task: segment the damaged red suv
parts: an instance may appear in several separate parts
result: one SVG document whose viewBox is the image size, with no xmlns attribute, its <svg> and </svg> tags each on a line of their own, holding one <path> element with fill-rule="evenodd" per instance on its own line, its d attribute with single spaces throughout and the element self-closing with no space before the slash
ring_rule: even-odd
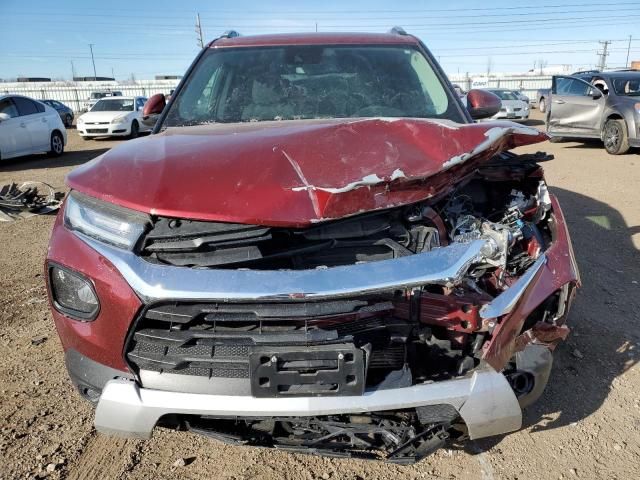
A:
<svg viewBox="0 0 640 480">
<path fill-rule="evenodd" d="M 100 432 L 147 438 L 156 426 L 189 430 L 228 442 L 340 456 L 379 457 L 398 463 L 414 462 L 452 440 L 476 439 L 520 429 L 523 407 L 539 398 L 550 375 L 553 347 L 569 333 L 564 321 L 580 279 L 560 205 L 547 189 L 537 155 L 516 155 L 508 149 L 546 140 L 545 133 L 509 122 L 475 123 L 472 119 L 491 116 L 501 107 L 497 97 L 472 89 L 465 108 L 428 49 L 416 38 L 397 29 L 390 34 L 312 34 L 243 37 L 230 33 L 210 43 L 199 55 L 165 107 L 163 96 L 152 97 L 143 113 L 158 116 L 153 135 L 122 144 L 75 170 L 66 178 L 71 191 L 56 222 L 45 262 L 53 316 L 64 347 L 68 373 L 84 397 L 96 404 L 95 426 Z"/>
</svg>

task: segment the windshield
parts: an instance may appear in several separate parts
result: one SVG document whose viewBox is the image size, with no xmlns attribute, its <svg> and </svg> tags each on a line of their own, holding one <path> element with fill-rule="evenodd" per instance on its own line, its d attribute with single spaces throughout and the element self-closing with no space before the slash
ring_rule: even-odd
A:
<svg viewBox="0 0 640 480">
<path fill-rule="evenodd" d="M 418 51 L 410 47 L 358 46 L 289 46 L 273 48 L 241 48 L 209 50 L 199 62 L 176 98 L 164 122 L 164 126 L 179 126 L 218 122 L 224 123 L 327 118 L 374 117 L 378 116 L 395 117 L 448 118 L 459 122 L 464 121 L 458 108 L 449 98 L 447 91 L 424 56 Z"/>
<path fill-rule="evenodd" d="M 492 90 L 491 92 L 498 96 L 500 99 L 505 100 L 517 100 L 519 99 L 516 93 L 511 91 L 505 90 Z"/>
<path fill-rule="evenodd" d="M 92 112 L 99 111 L 134 111 L 134 99 L 102 99 L 97 102 L 91 109 Z"/>
<path fill-rule="evenodd" d="M 635 75 L 635 76 L 623 78 L 616 78 L 612 81 L 614 89 L 617 95 L 632 96 L 640 96 L 640 75 Z"/>
</svg>

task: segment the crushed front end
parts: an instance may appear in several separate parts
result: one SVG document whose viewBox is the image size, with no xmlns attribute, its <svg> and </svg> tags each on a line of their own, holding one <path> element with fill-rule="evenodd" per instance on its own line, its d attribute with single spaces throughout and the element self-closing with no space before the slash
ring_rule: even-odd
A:
<svg viewBox="0 0 640 480">
<path fill-rule="evenodd" d="M 519 155 L 490 149 L 481 165 L 461 157 L 444 169 L 439 179 L 408 178 L 396 183 L 393 175 L 381 185 L 356 183 L 331 195 L 360 195 L 411 200 L 338 217 L 317 219 L 302 225 L 198 220 L 109 206 L 91 196 L 73 191 L 55 225 L 46 266 L 54 317 L 66 351 L 69 373 L 85 397 L 97 403 L 95 426 L 101 432 L 147 438 L 156 425 L 194 431 L 227 442 L 341 456 L 380 457 L 399 463 L 415 462 L 451 440 L 476 439 L 519 429 L 522 408 L 539 398 L 550 374 L 553 347 L 569 333 L 564 321 L 580 279 L 562 212 L 554 196 L 549 193 L 536 155 Z M 105 242 L 112 217 L 114 228 L 134 226 Z M 317 194 L 319 189 L 305 185 L 300 194 Z M 71 281 L 79 293 L 67 293 Z"/>
</svg>

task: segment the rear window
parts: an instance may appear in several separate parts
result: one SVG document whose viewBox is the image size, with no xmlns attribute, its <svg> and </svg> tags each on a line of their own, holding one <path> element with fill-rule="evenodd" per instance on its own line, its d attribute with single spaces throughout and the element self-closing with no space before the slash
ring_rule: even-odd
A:
<svg viewBox="0 0 640 480">
<path fill-rule="evenodd" d="M 640 75 L 635 75 L 635 76 L 624 78 L 617 78 L 613 79 L 613 87 L 617 95 L 630 96 L 640 96 Z"/>
<path fill-rule="evenodd" d="M 445 118 L 457 121 L 464 121 L 458 108 L 425 56 L 415 48 L 402 46 L 286 46 L 288 47 L 242 48 L 209 50 L 196 66 L 167 115 L 164 126 L 178 126 L 221 122 L 225 123 L 328 118 L 393 117 Z"/>
</svg>

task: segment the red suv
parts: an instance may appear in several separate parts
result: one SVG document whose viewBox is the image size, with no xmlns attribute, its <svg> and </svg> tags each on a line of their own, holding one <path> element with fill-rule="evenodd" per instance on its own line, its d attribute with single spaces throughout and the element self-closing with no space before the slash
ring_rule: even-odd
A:
<svg viewBox="0 0 640 480">
<path fill-rule="evenodd" d="M 66 178 L 71 191 L 53 229 L 46 265 L 52 311 L 64 349 L 69 374 L 83 396 L 96 404 L 95 426 L 100 432 L 148 438 L 155 426 L 190 430 L 228 442 L 365 458 L 382 452 L 389 461 L 404 463 L 418 460 L 451 439 L 479 438 L 520 429 L 522 407 L 540 397 L 549 376 L 554 346 L 568 334 L 565 319 L 579 278 L 561 208 L 547 189 L 536 155 L 514 155 L 509 149 L 546 140 L 545 133 L 509 122 L 474 123 L 473 119 L 491 116 L 500 108 L 500 99 L 487 92 L 471 90 L 465 108 L 428 49 L 416 38 L 398 30 L 388 34 L 316 34 L 243 37 L 230 33 L 210 43 L 198 56 L 167 105 L 160 94 L 146 104 L 144 115 L 159 117 L 152 135 L 122 144 L 75 170 Z"/>
</svg>

